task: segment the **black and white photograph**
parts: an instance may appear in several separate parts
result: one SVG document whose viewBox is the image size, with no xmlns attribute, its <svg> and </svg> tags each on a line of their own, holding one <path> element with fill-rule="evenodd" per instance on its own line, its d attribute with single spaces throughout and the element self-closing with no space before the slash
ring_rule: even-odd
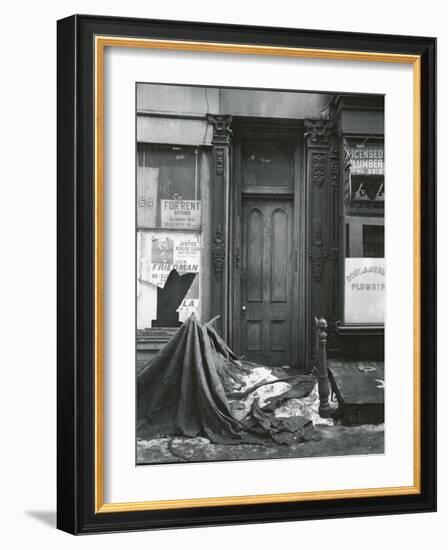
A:
<svg viewBox="0 0 448 550">
<path fill-rule="evenodd" d="M 421 550 L 444 539 L 448 522 L 448 438 L 443 437 L 448 421 L 443 393 L 448 384 L 448 368 L 437 368 L 448 330 L 448 286 L 442 282 L 447 271 L 448 185 L 436 185 L 448 145 L 444 124 L 448 111 L 448 34 L 442 1 L 395 3 L 383 0 L 364 6 L 358 0 L 307 2 L 247 2 L 100 0 L 37 3 L 24 0 L 4 4 L 2 34 L 2 175 L 1 365 L 2 470 L 1 547 L 9 549 L 122 550 L 123 546 L 183 550 L 281 550 L 292 545 L 313 550 L 377 550 L 398 545 L 408 550 Z"/>
<path fill-rule="evenodd" d="M 384 96 L 377 94 L 352 94 L 341 91 L 286 90 L 196 86 L 140 82 L 136 84 L 136 231 L 135 235 L 136 311 L 136 465 L 259 459 L 330 457 L 346 455 L 382 455 L 385 451 L 385 381 L 384 346 L 386 274 L 384 237 L 385 165 Z"/>
</svg>

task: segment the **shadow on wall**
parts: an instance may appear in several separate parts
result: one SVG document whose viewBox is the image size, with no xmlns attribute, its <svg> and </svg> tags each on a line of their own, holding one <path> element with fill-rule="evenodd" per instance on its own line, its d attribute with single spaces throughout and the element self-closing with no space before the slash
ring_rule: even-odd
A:
<svg viewBox="0 0 448 550">
<path fill-rule="evenodd" d="M 24 512 L 28 515 L 32 517 L 44 524 L 52 528 L 56 528 L 56 510 L 28 510 Z"/>
</svg>

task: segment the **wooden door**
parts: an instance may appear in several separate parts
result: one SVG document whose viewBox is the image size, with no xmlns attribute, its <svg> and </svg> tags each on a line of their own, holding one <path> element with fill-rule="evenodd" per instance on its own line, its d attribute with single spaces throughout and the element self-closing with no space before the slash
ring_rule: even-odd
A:
<svg viewBox="0 0 448 550">
<path fill-rule="evenodd" d="M 293 200 L 264 199 L 243 199 L 242 219 L 241 224 L 242 228 L 241 315 L 241 332 L 242 354 L 248 360 L 267 365 L 291 365 L 292 359 L 293 280 Z"/>
</svg>

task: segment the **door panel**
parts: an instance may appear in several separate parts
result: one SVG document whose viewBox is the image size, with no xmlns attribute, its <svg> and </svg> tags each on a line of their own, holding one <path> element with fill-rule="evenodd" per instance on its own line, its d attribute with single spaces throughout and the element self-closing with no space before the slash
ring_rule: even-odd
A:
<svg viewBox="0 0 448 550">
<path fill-rule="evenodd" d="M 260 199 L 244 199 L 242 217 L 241 323 L 242 337 L 242 353 L 248 360 L 268 365 L 290 365 L 292 358 L 292 347 L 293 269 L 293 217 L 292 200 Z"/>
<path fill-rule="evenodd" d="M 290 241 L 287 237 L 288 233 L 288 214 L 282 208 L 276 208 L 271 217 L 271 259 L 270 263 L 271 273 L 271 302 L 287 302 L 288 280 L 288 268 L 287 263 L 288 259 L 284 249 L 285 245 L 285 240 Z"/>
<path fill-rule="evenodd" d="M 247 238 L 248 242 L 247 253 L 247 268 L 246 272 L 247 286 L 247 296 L 246 300 L 249 302 L 263 302 L 263 252 L 264 248 L 263 229 L 263 215 L 258 208 L 252 208 L 248 216 L 247 225 Z"/>
</svg>

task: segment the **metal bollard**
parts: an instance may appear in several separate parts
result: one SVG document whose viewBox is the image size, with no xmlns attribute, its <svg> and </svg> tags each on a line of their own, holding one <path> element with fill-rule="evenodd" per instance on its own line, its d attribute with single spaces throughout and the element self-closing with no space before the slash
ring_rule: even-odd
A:
<svg viewBox="0 0 448 550">
<path fill-rule="evenodd" d="M 329 404 L 329 395 L 330 391 L 327 367 L 327 353 L 326 349 L 327 343 L 327 322 L 322 316 L 317 322 L 317 345 L 318 343 L 317 356 L 318 382 L 318 387 L 320 403 L 319 408 L 319 415 L 323 418 L 328 418 L 332 416 L 332 410 Z"/>
</svg>

